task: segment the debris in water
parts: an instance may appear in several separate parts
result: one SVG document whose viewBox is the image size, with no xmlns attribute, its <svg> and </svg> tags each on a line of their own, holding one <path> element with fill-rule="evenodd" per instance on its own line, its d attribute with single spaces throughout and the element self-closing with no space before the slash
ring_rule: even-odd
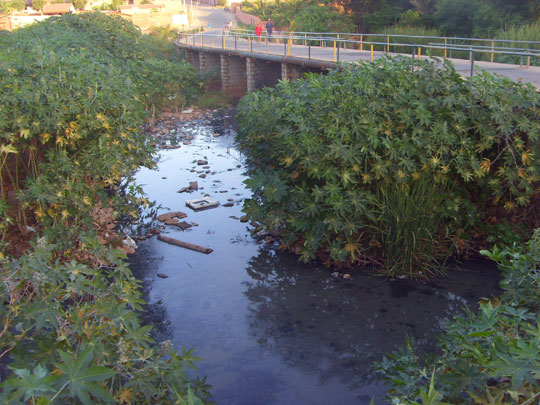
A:
<svg viewBox="0 0 540 405">
<path fill-rule="evenodd" d="M 234 205 L 234 203 L 232 202 L 228 202 L 222 205 L 225 207 L 233 207 Z"/>
<path fill-rule="evenodd" d="M 185 230 L 191 228 L 192 226 L 191 224 L 185 221 L 183 221 L 176 224 L 176 226 L 177 226 L 183 230 Z"/>
<path fill-rule="evenodd" d="M 351 275 L 349 274 L 343 274 L 343 279 L 347 279 L 345 280 L 351 279 Z"/>
<path fill-rule="evenodd" d="M 215 199 L 210 197 L 207 197 L 203 198 L 191 200 L 186 200 L 186 205 L 194 210 L 197 210 L 217 207 L 220 203 Z"/>
<path fill-rule="evenodd" d="M 161 273 L 157 273 L 157 277 L 159 277 L 165 279 L 169 277 L 167 274 Z"/>
<path fill-rule="evenodd" d="M 199 177 L 204 179 L 205 177 L 206 179 L 206 174 L 202 173 L 204 174 L 199 175 Z"/>
<path fill-rule="evenodd" d="M 156 219 L 161 222 L 164 222 L 171 219 L 176 218 L 181 219 L 187 217 L 187 214 L 177 211 L 179 212 L 170 212 L 159 215 Z"/>
<path fill-rule="evenodd" d="M 198 160 L 197 163 L 197 165 L 201 166 L 208 165 L 208 161 L 206 160 Z"/>
<path fill-rule="evenodd" d="M 162 235 L 158 235 L 158 240 L 177 246 L 192 250 L 206 254 L 213 252 L 213 250 L 209 248 L 196 245 L 186 242 L 182 241 Z"/>
<path fill-rule="evenodd" d="M 189 186 L 191 190 L 197 191 L 198 189 L 198 182 L 194 181 L 196 182 L 189 182 Z"/>
<path fill-rule="evenodd" d="M 248 217 L 244 215 L 245 216 L 240 217 L 240 221 L 243 223 L 245 223 L 249 221 L 249 218 Z"/>
</svg>

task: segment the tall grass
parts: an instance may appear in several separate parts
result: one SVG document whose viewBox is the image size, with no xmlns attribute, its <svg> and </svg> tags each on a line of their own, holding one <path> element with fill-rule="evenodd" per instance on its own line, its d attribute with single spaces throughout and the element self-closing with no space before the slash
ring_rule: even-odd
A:
<svg viewBox="0 0 540 405">
<path fill-rule="evenodd" d="M 386 27 L 383 31 L 383 35 L 379 37 L 374 37 L 386 43 L 386 35 L 399 35 L 412 36 L 433 37 L 442 36 L 441 32 L 434 28 L 417 27 L 397 24 L 397 25 Z M 433 42 L 438 42 L 438 40 L 430 38 L 391 37 L 389 41 L 397 43 L 416 45 L 427 45 Z M 410 54 L 414 51 L 413 47 L 390 46 L 390 52 L 397 52 Z M 431 54 L 435 56 L 443 56 L 445 53 L 441 50 L 430 50 Z M 425 54 L 425 51 L 421 52 Z"/>
<path fill-rule="evenodd" d="M 522 25 L 513 25 L 499 31 L 496 36 L 497 39 L 516 41 L 540 41 L 540 19 L 538 22 Z M 514 43 L 512 42 L 505 45 L 512 48 L 526 48 L 540 50 L 540 44 L 530 44 Z M 496 60 L 502 62 L 519 63 L 520 59 L 519 56 L 499 56 Z M 531 65 L 540 66 L 540 57 L 531 58 Z"/>
<path fill-rule="evenodd" d="M 443 224 L 443 205 L 446 195 L 446 188 L 436 184 L 428 176 L 406 183 L 399 184 L 395 182 L 380 185 L 377 195 L 378 216 L 376 224 L 385 259 L 385 273 L 391 276 L 404 275 L 409 277 L 428 276 L 444 271 L 444 263 L 451 253 L 448 244 L 440 237 L 442 233 L 440 229 Z"/>
<path fill-rule="evenodd" d="M 540 20 L 536 22 L 529 24 L 516 26 L 516 25 L 511 26 L 504 29 L 500 31 L 496 34 L 497 39 L 515 40 L 528 41 L 540 41 Z M 537 45 L 536 49 L 540 49 Z"/>
</svg>

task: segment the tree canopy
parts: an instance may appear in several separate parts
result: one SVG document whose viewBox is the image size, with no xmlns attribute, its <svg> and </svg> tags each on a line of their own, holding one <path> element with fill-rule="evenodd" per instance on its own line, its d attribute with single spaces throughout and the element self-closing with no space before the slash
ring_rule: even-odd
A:
<svg viewBox="0 0 540 405">
<path fill-rule="evenodd" d="M 342 29 L 352 24 L 357 32 L 376 32 L 396 24 L 438 29 L 442 34 L 454 36 L 492 36 L 497 32 L 510 26 L 523 25 L 537 22 L 540 16 L 540 2 L 536 0 L 333 0 L 310 0 L 306 1 L 292 0 L 244 0 L 245 10 L 265 19 L 271 17 L 279 28 L 296 29 L 310 25 L 312 30 L 332 31 L 341 25 L 336 22 L 346 16 Z"/>
</svg>

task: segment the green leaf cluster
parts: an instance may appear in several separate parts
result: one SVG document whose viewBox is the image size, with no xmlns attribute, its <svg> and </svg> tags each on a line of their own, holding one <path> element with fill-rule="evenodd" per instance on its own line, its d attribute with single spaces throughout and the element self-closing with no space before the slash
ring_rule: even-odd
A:
<svg viewBox="0 0 540 405">
<path fill-rule="evenodd" d="M 390 274 L 418 275 L 434 268 L 432 259 L 443 259 L 453 252 L 464 253 L 470 245 L 482 246 L 494 223 L 508 222 L 518 229 L 530 229 L 535 226 L 533 213 L 540 185 L 540 96 L 533 87 L 484 73 L 465 81 L 450 63 L 436 60 L 416 61 L 405 58 L 388 59 L 341 68 L 324 75 L 311 74 L 295 82 L 282 82 L 274 89 L 265 89 L 246 96 L 238 105 L 239 143 L 248 153 L 252 178 L 247 183 L 255 195 L 245 206 L 253 219 L 269 227 L 283 228 L 286 244 L 308 261 L 318 255 L 335 264 L 385 261 Z M 397 259 L 406 255 L 411 259 Z"/>
<path fill-rule="evenodd" d="M 164 106 L 176 106 L 191 102 L 198 93 L 198 85 L 193 68 L 185 61 L 164 59 L 165 47 L 157 47 L 160 39 L 143 35 L 129 22 L 121 18 L 104 16 L 99 12 L 53 18 L 0 37 L 0 166 L 2 173 L 2 199 L 6 199 L 10 189 L 20 194 L 18 198 L 24 202 L 26 211 L 32 210 L 39 220 L 54 224 L 66 222 L 68 218 L 79 220 L 100 197 L 97 193 L 104 188 L 109 188 L 141 165 L 152 165 L 151 146 L 141 130 L 150 110 Z"/>
<path fill-rule="evenodd" d="M 0 382 L 0 403 L 197 403 L 208 398 L 208 385 L 188 374 L 198 359 L 190 349 L 177 353 L 167 341 L 158 346 L 151 338 L 151 327 L 142 325 L 136 312 L 143 310 L 140 286 L 125 262 L 125 253 L 99 238 L 95 214 L 102 207 L 119 216 L 123 210 L 137 210 L 143 202 L 139 189 L 129 184 L 130 175 L 141 165 L 153 166 L 153 149 L 142 129 L 152 109 L 166 105 L 189 103 L 198 92 L 198 82 L 190 65 L 169 54 L 170 48 L 158 38 L 142 35 L 129 21 L 96 13 L 56 17 L 0 37 L 0 209 L 2 241 L 0 249 L 0 361 L 6 370 Z M 36 236 L 24 255 L 10 236 L 17 226 L 23 232 L 31 224 Z"/>
<path fill-rule="evenodd" d="M 89 404 L 96 403 L 174 403 L 178 397 L 188 398 L 188 390 L 200 398 L 208 398 L 207 387 L 203 381 L 189 377 L 187 371 L 198 358 L 185 349 L 178 355 L 168 341 L 157 346 L 150 336 L 151 326 L 141 326 L 136 311 L 143 310 L 140 287 L 118 250 L 100 244 L 95 236 L 87 233 L 78 236 L 85 252 L 108 264 L 97 267 L 75 261 L 61 263 L 57 258 L 59 248 L 44 236 L 34 243 L 30 252 L 18 259 L 8 258 L 2 265 L 0 293 L 6 303 L 0 308 L 1 321 L 0 352 L 12 373 L 0 386 L 0 397 L 7 403 L 26 403 L 29 399 Z"/>
<path fill-rule="evenodd" d="M 384 358 L 377 367 L 392 388 L 389 395 L 395 403 L 412 404 L 425 403 L 425 388 L 429 385 L 430 391 L 439 393 L 439 400 L 457 404 L 500 404 L 509 403 L 532 404 L 538 402 L 540 386 L 540 322 L 538 297 L 540 293 L 540 229 L 537 229 L 526 247 L 500 251 L 497 247 L 483 253 L 497 262 L 503 273 L 502 288 L 504 292 L 500 298 L 482 301 L 478 312 L 466 311 L 465 315 L 446 322 L 443 333 L 438 342 L 439 352 L 434 356 L 423 358 L 415 354 L 412 343 Z"/>
</svg>

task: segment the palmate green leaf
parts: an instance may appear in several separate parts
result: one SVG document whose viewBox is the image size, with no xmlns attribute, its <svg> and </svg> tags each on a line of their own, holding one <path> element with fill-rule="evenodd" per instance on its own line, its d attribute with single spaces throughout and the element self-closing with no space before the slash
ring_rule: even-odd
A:
<svg viewBox="0 0 540 405">
<path fill-rule="evenodd" d="M 187 392 L 185 398 L 181 395 L 178 393 L 176 393 L 177 401 L 176 399 L 176 404 L 183 405 L 202 405 L 203 403 L 193 392 L 189 386 L 188 387 Z"/>
<path fill-rule="evenodd" d="M 512 388 L 515 390 L 519 389 L 525 381 L 534 384 L 536 379 L 533 373 L 537 370 L 537 366 L 531 365 L 530 361 L 515 358 L 507 354 L 499 353 L 499 359 L 489 364 L 489 366 L 494 370 L 496 377 L 510 377 L 512 382 Z"/>
<path fill-rule="evenodd" d="M 14 369 L 14 374 L 20 378 L 9 380 L 9 384 L 16 389 L 11 395 L 10 400 L 17 400 L 24 396 L 24 402 L 35 396 L 48 392 L 53 392 L 57 391 L 54 387 L 55 383 L 59 380 L 60 376 L 51 376 L 48 371 L 42 365 L 38 365 L 31 371 L 27 369 Z"/>
<path fill-rule="evenodd" d="M 88 347 L 77 357 L 61 351 L 60 356 L 63 362 L 56 365 L 64 374 L 62 380 L 65 386 L 69 386 L 70 390 L 70 396 L 77 397 L 85 404 L 93 404 L 90 395 L 91 394 L 105 402 L 113 402 L 114 398 L 102 387 L 95 383 L 103 381 L 117 374 L 114 370 L 100 366 L 89 367 L 89 364 L 93 358 L 93 347 Z"/>
</svg>

